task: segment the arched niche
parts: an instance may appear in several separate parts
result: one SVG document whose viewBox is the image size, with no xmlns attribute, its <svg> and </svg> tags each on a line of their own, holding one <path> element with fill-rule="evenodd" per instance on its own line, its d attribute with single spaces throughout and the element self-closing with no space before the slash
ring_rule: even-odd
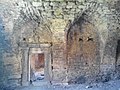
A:
<svg viewBox="0 0 120 90">
<path fill-rule="evenodd" d="M 72 24 L 69 27 L 66 36 L 67 52 L 67 56 L 68 72 L 68 83 L 81 83 L 85 82 L 88 78 L 92 78 L 93 76 L 98 75 L 99 71 L 100 63 L 100 57 L 99 48 L 100 46 L 99 35 L 95 26 L 91 22 L 89 18 L 87 17 L 85 13 L 84 12 L 81 16 L 74 20 Z"/>
<path fill-rule="evenodd" d="M 20 17 L 16 22 L 13 29 L 14 30 L 13 33 L 13 37 L 17 43 L 25 42 L 28 43 L 51 43 L 52 41 L 52 33 L 50 27 L 49 21 L 43 22 L 42 21 L 39 25 L 39 23 L 32 20 L 22 20 Z M 18 21 L 20 22 L 17 22 Z"/>
</svg>

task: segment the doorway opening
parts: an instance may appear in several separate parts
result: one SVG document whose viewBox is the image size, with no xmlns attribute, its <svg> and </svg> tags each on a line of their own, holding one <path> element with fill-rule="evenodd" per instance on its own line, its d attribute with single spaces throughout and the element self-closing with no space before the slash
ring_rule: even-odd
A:
<svg viewBox="0 0 120 90">
<path fill-rule="evenodd" d="M 22 70 L 22 86 L 28 86 L 32 84 L 32 85 L 37 86 L 41 86 L 41 85 L 50 83 L 50 80 L 52 80 L 51 65 L 51 44 L 29 44 L 25 46 L 28 46 L 23 48 L 23 54 L 24 52 L 23 56 L 22 67 L 23 65 Z"/>
<path fill-rule="evenodd" d="M 117 44 L 116 57 L 116 66 L 119 66 L 120 68 L 120 40 L 118 40 Z"/>
<path fill-rule="evenodd" d="M 120 40 L 117 41 L 116 54 L 116 59 L 115 64 L 117 76 L 119 79 L 120 75 Z"/>
<path fill-rule="evenodd" d="M 30 57 L 30 81 L 33 82 L 44 80 L 44 70 L 45 62 L 44 57 L 44 53 L 32 53 Z"/>
</svg>

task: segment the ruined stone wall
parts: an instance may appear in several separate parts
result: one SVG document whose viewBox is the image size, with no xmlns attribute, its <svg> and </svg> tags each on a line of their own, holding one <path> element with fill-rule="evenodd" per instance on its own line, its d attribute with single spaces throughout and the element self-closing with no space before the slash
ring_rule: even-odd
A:
<svg viewBox="0 0 120 90">
<path fill-rule="evenodd" d="M 10 52 L 4 51 L 6 52 L 2 52 L 3 59 L 1 60 L 3 63 L 1 66 L 2 70 L 4 70 L 4 75 L 6 75 L 5 79 L 6 77 L 5 85 L 9 84 L 14 85 L 21 85 L 22 66 L 23 54 L 22 46 L 26 45 L 27 44 L 33 44 L 48 43 L 52 44 L 52 49 L 51 53 L 52 59 L 52 80 L 56 82 L 67 82 L 67 77 L 69 74 L 67 73 L 68 67 L 67 68 L 68 61 L 66 55 L 67 54 L 66 49 L 66 36 L 68 32 L 69 27 L 74 23 L 75 19 L 79 18 L 85 11 L 89 11 L 88 16 L 90 22 L 94 25 L 96 30 L 99 35 L 100 44 L 99 48 L 100 56 L 100 63 L 99 67 L 100 73 L 103 73 L 116 70 L 115 69 L 115 59 L 116 53 L 117 41 L 119 37 L 119 5 L 117 0 L 84 0 L 23 0 L 25 1 L 17 0 L 10 0 L 12 1 L 6 0 L 7 1 L 1 0 L 0 3 L 0 13 L 1 19 L 3 22 L 2 26 L 4 26 L 4 29 L 1 29 L 6 33 L 5 37 L 9 42 Z M 6 42 L 6 39 L 1 39 Z M 93 68 L 93 72 L 94 70 L 96 68 Z M 3 46 L 0 47 L 3 49 Z M 77 63 L 78 65 L 79 67 L 79 63 Z M 7 47 L 6 44 L 5 47 Z"/>
</svg>

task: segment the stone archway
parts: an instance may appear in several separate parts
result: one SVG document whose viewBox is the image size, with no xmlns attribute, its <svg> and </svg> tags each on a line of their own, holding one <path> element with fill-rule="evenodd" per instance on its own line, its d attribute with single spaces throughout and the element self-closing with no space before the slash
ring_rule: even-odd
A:
<svg viewBox="0 0 120 90">
<path fill-rule="evenodd" d="M 67 34 L 67 52 L 68 68 L 68 83 L 82 83 L 86 82 L 86 81 L 94 76 L 98 75 L 99 71 L 100 63 L 99 44 L 99 36 L 96 29 L 94 25 L 88 21 L 87 20 L 85 17 L 84 19 L 84 15 L 82 16 L 70 26 L 70 27 Z"/>
</svg>

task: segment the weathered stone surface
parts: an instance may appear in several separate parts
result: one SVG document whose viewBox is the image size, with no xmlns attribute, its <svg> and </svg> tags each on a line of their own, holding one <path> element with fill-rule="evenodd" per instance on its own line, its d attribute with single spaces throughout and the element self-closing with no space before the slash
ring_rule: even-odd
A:
<svg viewBox="0 0 120 90">
<path fill-rule="evenodd" d="M 27 63 L 29 49 L 25 55 L 24 53 L 24 49 L 30 47 L 31 43 L 34 48 L 38 48 L 43 47 L 39 44 L 50 44 L 51 46 L 44 48 L 46 54 L 46 58 L 52 58 L 47 65 L 49 67 L 48 71 L 50 75 L 48 76 L 51 81 L 63 82 L 76 83 L 84 83 L 90 80 L 95 81 L 92 77 L 96 77 L 96 80 L 101 81 L 107 81 L 113 78 L 112 73 L 117 70 L 117 77 L 120 77 L 119 72 L 120 74 L 119 66 L 120 62 L 119 53 L 117 49 L 117 44 L 119 47 L 119 43 L 117 43 L 120 39 L 120 19 L 119 0 L 78 0 L 1 0 L 0 3 L 0 76 L 2 76 L 0 80 L 0 85 L 8 83 L 6 82 L 11 82 L 11 85 L 21 85 L 23 79 L 21 75 L 25 74 L 26 78 L 28 77 L 25 70 L 23 70 Z M 89 23 L 84 23 L 84 21 L 87 22 Z M 24 61 L 25 63 L 22 67 Z M 24 69 L 28 70 L 27 68 Z M 77 27 L 76 25 L 77 22 Z"/>
</svg>

